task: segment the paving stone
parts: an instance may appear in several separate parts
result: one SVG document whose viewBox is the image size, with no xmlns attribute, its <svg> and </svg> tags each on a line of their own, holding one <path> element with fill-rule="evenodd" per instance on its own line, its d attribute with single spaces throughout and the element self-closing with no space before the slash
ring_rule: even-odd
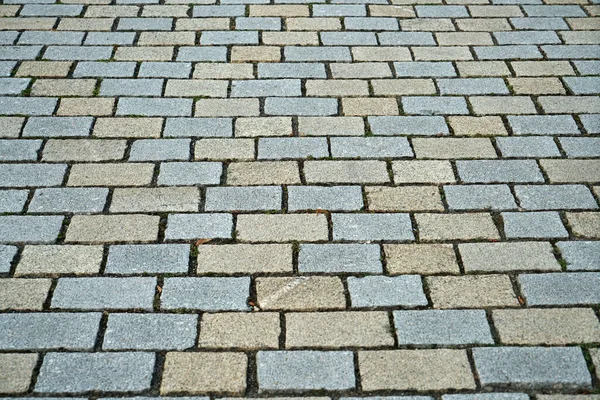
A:
<svg viewBox="0 0 600 400">
<path fill-rule="evenodd" d="M 394 340 L 390 328 L 390 322 L 386 312 L 378 311 L 352 311 L 348 312 L 286 313 L 286 348 L 302 348 L 306 347 L 317 348 L 377 347 L 393 345 Z M 346 328 L 352 326 L 351 331 Z"/>
<path fill-rule="evenodd" d="M 0 213 L 18 213 L 22 211 L 24 207 L 28 197 L 28 191 L 24 190 L 0 190 Z"/>
<path fill-rule="evenodd" d="M 165 273 L 187 273 L 189 260 L 189 246 L 184 244 L 151 244 L 149 245 L 114 245 L 110 247 L 105 269 L 105 274 L 142 274 Z"/>
<path fill-rule="evenodd" d="M 200 195 L 197 188 L 187 187 L 183 187 L 175 188 L 172 187 L 168 188 L 120 188 L 114 189 L 109 212 L 121 213 L 138 212 L 174 212 L 197 211 L 199 207 Z"/>
<path fill-rule="evenodd" d="M 99 95 L 103 96 L 158 96 L 162 94 L 163 80 L 161 79 L 104 79 L 101 84 Z M 140 107 L 143 112 L 139 115 L 144 115 L 146 113 L 141 107 L 145 105 L 138 102 L 133 104 L 130 108 L 135 110 L 136 107 Z M 149 115 L 155 112 L 151 110 L 147 112 Z M 130 113 L 127 110 L 125 114 Z M 152 104 L 148 104 L 148 106 L 152 106 Z"/>
<path fill-rule="evenodd" d="M 167 224 L 167 228 L 165 232 L 165 239 L 170 240 L 209 239 L 207 238 L 230 238 L 232 233 L 232 227 L 233 223 L 231 214 L 219 213 L 214 214 L 169 214 Z"/>
<path fill-rule="evenodd" d="M 366 193 L 369 211 L 424 211 L 443 210 L 443 206 L 438 188 L 434 186 L 401 186 L 397 187 L 377 186 L 370 186 L 366 188 Z"/>
<path fill-rule="evenodd" d="M 308 183 L 385 183 L 389 182 L 389 176 L 384 161 L 356 161 L 350 160 L 348 161 L 308 161 L 304 163 L 304 174 Z"/>
<path fill-rule="evenodd" d="M 553 116 L 509 116 L 508 119 L 511 126 L 515 134 L 538 134 L 542 135 L 547 134 L 578 134 L 579 131 L 572 117 L 567 115 L 557 115 Z"/>
<path fill-rule="evenodd" d="M 516 195 L 522 208 L 532 210 L 565 209 L 596 209 L 597 205 L 588 189 L 582 185 L 531 185 L 525 186 L 517 185 L 515 188 Z"/>
<path fill-rule="evenodd" d="M 52 243 L 58 238 L 63 220 L 63 216 L 15 216 L 8 215 L 4 216 L 0 216 L 0 243 L 18 243 L 22 242 L 35 243 Z"/>
<path fill-rule="evenodd" d="M 413 307 L 427 305 L 427 299 L 423 291 L 420 277 L 416 275 L 407 275 L 395 277 L 374 276 L 358 277 L 348 277 L 348 288 L 353 308 L 372 307 L 394 307 L 398 306 L 409 307 Z"/>
<path fill-rule="evenodd" d="M 287 190 L 288 196 L 288 211 L 313 210 L 324 210 L 341 211 L 360 210 L 363 206 L 363 201 L 361 188 L 357 186 L 288 186 Z"/>
<path fill-rule="evenodd" d="M 573 213 L 567 213 L 566 215 L 574 235 L 579 237 L 598 238 L 598 235 L 600 223 L 600 214 L 591 212 L 581 212 L 577 213 L 571 212 Z"/>
<path fill-rule="evenodd" d="M 328 46 L 345 46 L 368 45 L 368 46 L 377 45 L 377 39 L 375 33 L 371 32 L 321 32 L 320 35 L 322 44 Z"/>
<path fill-rule="evenodd" d="M 265 79 L 263 80 L 253 80 L 233 81 L 231 86 L 231 97 L 262 97 L 273 96 L 277 97 L 282 96 L 301 96 L 301 89 L 300 80 L 294 79 Z"/>
<path fill-rule="evenodd" d="M 235 310 L 242 311 L 247 310 L 248 307 L 246 303 L 249 295 L 250 283 L 250 277 L 192 277 L 176 278 L 165 278 L 161 299 L 161 308 L 166 310 L 193 309 L 208 311 L 218 311 Z"/>
<path fill-rule="evenodd" d="M 550 243 L 540 242 L 512 242 L 508 243 L 471 243 L 459 244 L 458 246 L 463 262 L 464 267 L 466 272 L 499 272 L 536 270 L 541 271 L 560 271 L 560 266 L 554 256 L 552 247 Z"/>
<path fill-rule="evenodd" d="M 122 241 L 137 242 L 156 241 L 158 234 L 159 216 L 138 214 L 134 215 L 122 215 L 114 214 L 112 215 L 74 215 L 68 228 L 65 241 L 68 243 L 85 242 L 118 242 Z"/>
<path fill-rule="evenodd" d="M 14 258 L 18 250 L 16 246 L 0 245 L 0 273 L 6 273 L 10 272 L 11 265 Z"/>
<path fill-rule="evenodd" d="M 327 147 L 327 140 L 324 138 L 261 138 L 258 142 L 258 159 L 283 159 L 306 158 L 323 158 L 328 157 L 329 153 Z"/>
<path fill-rule="evenodd" d="M 332 219 L 334 236 L 334 240 L 370 241 L 371 240 L 397 240 L 410 241 L 414 240 L 414 236 L 412 232 L 412 226 L 407 214 L 333 214 Z"/>
<path fill-rule="evenodd" d="M 259 185 L 300 184 L 300 179 L 298 166 L 296 162 L 292 161 L 285 161 L 267 162 L 239 162 L 229 164 L 227 171 L 227 184 L 232 185 Z"/>
<path fill-rule="evenodd" d="M 380 259 L 379 249 L 378 245 L 366 244 L 303 244 L 300 248 L 298 259 L 298 270 L 303 273 L 313 273 L 317 272 L 326 273 L 380 273 L 382 270 L 382 265 Z"/>
<path fill-rule="evenodd" d="M 38 358 L 37 354 L 4 353 L 0 355 L 0 365 L 2 368 L 4 373 L 0 379 L 0 393 L 23 393 L 28 390 Z"/>
<path fill-rule="evenodd" d="M 298 126 L 299 134 L 307 136 L 362 136 L 364 133 L 364 122 L 362 118 L 358 117 L 298 117 Z"/>
<path fill-rule="evenodd" d="M 498 78 L 460 78 L 458 79 L 438 79 L 437 82 L 441 94 L 460 95 L 485 94 L 510 94 L 502 79 Z"/>
<path fill-rule="evenodd" d="M 346 306 L 346 300 L 344 294 L 344 288 L 340 277 L 314 276 L 300 276 L 298 277 L 260 277 L 256 279 L 256 292 L 258 307 L 262 310 L 286 310 L 309 311 L 329 309 L 344 309 Z"/>
<path fill-rule="evenodd" d="M 165 128 L 163 133 L 164 137 L 227 137 L 232 136 L 232 120 L 229 118 L 167 118 Z"/>
<path fill-rule="evenodd" d="M 305 98 L 283 97 L 279 98 L 269 97 L 265 100 L 264 112 L 268 115 L 288 115 L 311 116 L 318 116 L 335 115 L 338 111 L 338 105 L 336 99 L 318 98 Z"/>
<path fill-rule="evenodd" d="M 386 116 L 369 117 L 368 120 L 374 135 L 432 135 L 449 134 L 448 128 L 443 117 L 437 116 Z"/>
<path fill-rule="evenodd" d="M 502 344 L 523 345 L 544 345 L 548 344 L 563 345 L 574 343 L 585 343 L 596 342 L 600 336 L 600 324 L 592 309 L 582 308 L 561 309 L 553 308 L 551 309 L 496 310 L 493 311 L 494 326 L 498 330 Z M 571 328 L 577 326 L 576 330 Z"/>
<path fill-rule="evenodd" d="M 330 138 L 332 156 L 336 158 L 391 158 L 412 157 L 413 153 L 406 138 L 345 138 Z"/>
<path fill-rule="evenodd" d="M 37 187 L 58 186 L 62 183 L 64 174 L 67 166 L 63 164 L 2 164 L 0 167 L 0 181 L 2 181 L 4 187 L 24 187 L 33 186 Z"/>
<path fill-rule="evenodd" d="M 107 140 L 69 139 L 49 139 L 44 147 L 42 160 L 50 162 L 63 161 L 104 161 L 121 160 L 124 156 L 127 144 L 124 140 Z"/>
<path fill-rule="evenodd" d="M 91 163 L 87 164 L 76 164 L 72 166 L 67 184 L 69 186 L 140 186 L 150 184 L 154 170 L 154 165 L 147 163 L 108 163 L 104 164 L 98 163 Z"/>
<path fill-rule="evenodd" d="M 197 141 L 194 150 L 194 155 L 195 159 L 222 160 L 253 160 L 255 157 L 255 142 L 251 139 L 202 139 L 204 140 Z"/>
<path fill-rule="evenodd" d="M 358 351 L 358 363 L 363 390 L 369 391 L 380 390 L 420 390 L 474 389 L 475 385 L 466 352 L 465 350 L 447 349 L 431 349 L 427 350 L 382 350 Z"/>
<path fill-rule="evenodd" d="M 444 214 L 431 214 L 423 213 L 415 215 L 421 241 L 435 241 L 489 239 L 499 239 L 499 235 L 496 227 L 490 215 L 486 213 Z"/>
<path fill-rule="evenodd" d="M 163 122 L 161 118 L 98 118 L 94 126 L 93 135 L 97 137 L 125 137 L 129 138 L 140 137 L 159 137 L 162 129 L 162 124 Z"/>
<path fill-rule="evenodd" d="M 597 303 L 600 297 L 600 293 L 598 283 L 600 279 L 600 274 L 591 272 L 571 272 L 573 273 L 539 274 L 528 274 L 520 275 L 518 279 L 526 299 L 528 305 L 574 305 L 593 304 Z"/>
<path fill-rule="evenodd" d="M 8 278 L 0 280 L 0 310 L 41 310 L 45 302 L 49 292 L 51 284 L 51 280 L 47 279 L 28 279 Z"/>
<path fill-rule="evenodd" d="M 542 160 L 540 164 L 548 176 L 550 181 L 554 183 L 566 183 L 589 182 L 594 182 L 599 180 L 600 174 L 600 168 L 594 160 Z"/>
<path fill-rule="evenodd" d="M 570 271 L 583 270 L 596 270 L 600 269 L 600 242 L 596 241 L 566 241 L 562 242 L 558 242 L 557 245 L 561 253 L 562 258 L 567 262 L 566 270 Z"/>
<path fill-rule="evenodd" d="M 130 115 L 153 116 L 191 116 L 192 104 L 192 100 L 191 99 L 143 98 L 131 98 L 121 97 L 118 101 L 116 115 Z"/>
<path fill-rule="evenodd" d="M 221 163 L 215 162 L 162 162 L 157 182 L 157 184 L 167 186 L 188 186 L 218 184 L 221 181 L 222 167 Z"/>
<path fill-rule="evenodd" d="M 428 115 L 432 115 L 449 114 L 453 115 L 458 114 L 467 114 L 469 113 L 464 99 L 456 97 L 411 97 L 407 96 L 402 98 L 402 107 L 407 114 Z"/>
<path fill-rule="evenodd" d="M 18 137 L 25 118 L 19 117 L 0 117 L 0 121 L 3 123 L 0 126 L 0 137 L 5 138 L 14 138 Z"/>
<path fill-rule="evenodd" d="M 528 158 L 547 157 L 560 157 L 560 152 L 556 144 L 551 136 L 540 136 L 540 137 L 524 136 L 520 137 L 512 136 L 510 137 L 502 137 L 496 138 L 496 143 L 501 152 L 503 157 L 508 158 L 517 158 L 524 157 Z"/>
<path fill-rule="evenodd" d="M 354 362 L 352 353 L 347 351 L 260 351 L 257 355 L 257 371 L 259 391 L 282 390 L 340 390 L 351 389 L 355 387 L 354 368 Z"/>
<path fill-rule="evenodd" d="M 245 211 L 268 210 L 281 210 L 282 192 L 279 187 L 267 186 L 260 187 L 255 186 L 253 187 L 215 187 L 207 188 L 206 192 L 205 207 L 205 211 Z"/>
<path fill-rule="evenodd" d="M 568 233 L 564 227 L 558 212 L 548 211 L 544 212 L 526 212 L 502 213 L 502 217 L 504 224 L 504 230 L 507 238 L 560 238 L 568 237 Z"/>
<path fill-rule="evenodd" d="M 248 137 L 281 136 L 290 136 L 292 132 L 292 122 L 290 117 L 250 117 L 246 118 L 237 118 L 235 125 L 235 137 Z"/>
<path fill-rule="evenodd" d="M 29 119 L 24 128 L 23 132 L 23 136 L 28 137 L 51 137 L 74 136 L 89 136 L 93 119 L 90 117 L 35 117 Z"/>
<path fill-rule="evenodd" d="M 512 194 L 507 185 L 470 185 L 466 186 L 458 185 L 444 186 L 445 199 L 450 209 L 460 210 L 491 209 L 495 210 L 516 209 L 517 207 Z"/>
<path fill-rule="evenodd" d="M 238 215 L 236 228 L 238 233 L 238 240 L 245 242 L 265 242 L 318 241 L 327 240 L 328 236 L 326 216 L 315 214 L 273 214 L 269 215 L 251 214 Z"/>
<path fill-rule="evenodd" d="M 141 139 L 136 141 L 132 144 L 129 159 L 131 161 L 185 160 L 190 158 L 190 139 Z"/>
<path fill-rule="evenodd" d="M 460 160 L 456 164 L 459 176 L 466 182 L 475 183 L 512 182 L 544 182 L 543 177 L 536 163 L 532 160 L 475 160 L 471 161 L 467 160 L 464 161 Z"/>
<path fill-rule="evenodd" d="M 201 99 L 196 101 L 195 116 L 200 117 L 221 117 L 244 116 L 259 116 L 259 104 L 258 99 L 253 98 L 251 99 Z"/>
<path fill-rule="evenodd" d="M 352 57 L 350 51 L 347 47 L 328 46 L 318 47 L 310 47 L 286 46 L 284 49 L 284 53 L 286 61 L 308 61 L 306 62 L 315 61 L 351 61 Z M 289 19 L 287 23 L 289 28 Z"/>
<path fill-rule="evenodd" d="M 403 310 L 393 312 L 396 331 L 400 345 L 425 345 L 434 344 L 438 345 L 489 344 L 494 343 L 484 310 L 430 310 L 408 311 Z"/>
<path fill-rule="evenodd" d="M 591 379 L 581 349 L 573 347 L 567 348 L 549 348 L 531 347 L 527 348 L 509 347 L 499 347 L 497 348 L 479 348 L 473 349 L 473 355 L 478 373 L 483 386 L 510 384 L 514 387 L 551 387 L 559 385 L 567 387 L 590 387 Z"/>
<path fill-rule="evenodd" d="M 279 344 L 280 328 L 280 319 L 278 313 L 264 312 L 258 313 L 205 313 L 202 317 L 200 334 L 198 340 L 198 346 L 203 348 L 222 349 L 277 349 Z"/>
<path fill-rule="evenodd" d="M 67 274 L 86 275 L 99 273 L 103 255 L 103 250 L 102 246 L 71 245 L 26 245 L 22 253 L 15 272 L 15 276 L 32 275 L 46 275 Z"/>
<path fill-rule="evenodd" d="M 292 249 L 291 245 L 281 244 L 235 244 L 231 245 L 203 245 L 198 247 L 197 266 L 197 270 L 198 274 L 208 274 L 215 273 L 226 274 L 249 273 L 267 273 L 288 272 L 292 272 Z"/>
<path fill-rule="evenodd" d="M 505 275 L 473 275 L 469 276 L 437 276 L 427 277 L 425 281 L 428 285 L 434 308 L 439 308 L 443 309 L 452 308 L 471 308 L 494 307 L 517 307 L 519 303 L 513 289 L 509 277 Z"/>
<path fill-rule="evenodd" d="M 75 393 L 93 391 L 116 392 L 138 392 L 150 388 L 155 360 L 154 354 L 141 352 L 113 352 L 111 353 L 49 353 L 45 355 L 34 390 L 39 393 L 60 393 L 64 392 Z"/>
</svg>

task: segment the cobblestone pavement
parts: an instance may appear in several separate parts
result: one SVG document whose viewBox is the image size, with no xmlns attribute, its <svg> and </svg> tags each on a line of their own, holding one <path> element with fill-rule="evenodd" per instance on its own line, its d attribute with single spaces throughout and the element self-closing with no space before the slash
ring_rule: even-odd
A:
<svg viewBox="0 0 600 400">
<path fill-rule="evenodd" d="M 0 7 L 0 328 L 0 398 L 151 399 L 161 397 L 240 398 L 306 396 L 323 400 L 409 396 L 411 400 L 600 400 L 600 6 L 593 0 L 222 0 L 4 0 Z"/>
</svg>

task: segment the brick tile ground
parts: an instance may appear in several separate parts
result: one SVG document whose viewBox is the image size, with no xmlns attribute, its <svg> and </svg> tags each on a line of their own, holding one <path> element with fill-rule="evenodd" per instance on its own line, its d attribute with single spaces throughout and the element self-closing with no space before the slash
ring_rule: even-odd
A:
<svg viewBox="0 0 600 400">
<path fill-rule="evenodd" d="M 600 400 L 600 4 L 593 0 L 0 0 L 0 398 L 152 399 L 157 398 L 284 398 L 352 400 L 363 398 L 422 400 Z"/>
</svg>

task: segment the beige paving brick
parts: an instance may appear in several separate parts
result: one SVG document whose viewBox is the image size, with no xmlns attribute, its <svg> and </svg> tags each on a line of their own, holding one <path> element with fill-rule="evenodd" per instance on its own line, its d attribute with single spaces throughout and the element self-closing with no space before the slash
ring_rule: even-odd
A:
<svg viewBox="0 0 600 400">
<path fill-rule="evenodd" d="M 567 92 L 558 78 L 550 77 L 545 78 L 508 78 L 508 83 L 515 94 L 531 94 L 535 95 L 548 94 L 564 94 Z"/>
<path fill-rule="evenodd" d="M 165 97 L 227 97 L 228 82 L 219 80 L 199 80 L 177 79 L 168 79 L 165 91 Z"/>
<path fill-rule="evenodd" d="M 574 236 L 586 238 L 600 238 L 600 212 L 567 212 L 566 216 Z"/>
<path fill-rule="evenodd" d="M 533 77 L 542 76 L 554 76 L 575 75 L 574 70 L 568 61 L 512 61 L 511 65 L 517 76 L 529 76 Z"/>
<path fill-rule="evenodd" d="M 460 75 L 463 77 L 477 77 L 500 76 L 510 76 L 511 73 L 505 62 L 501 61 L 463 61 L 461 62 L 457 62 L 456 65 Z"/>
<path fill-rule="evenodd" d="M 471 275 L 467 276 L 434 276 L 425 278 L 434 308 L 474 308 L 497 307 L 519 307 L 519 302 L 513 289 L 508 275 Z"/>
<path fill-rule="evenodd" d="M 439 45 L 444 46 L 458 46 L 489 45 L 493 45 L 493 42 L 491 34 L 486 32 L 443 32 L 441 33 L 436 33 L 435 36 Z"/>
<path fill-rule="evenodd" d="M 493 222 L 491 215 L 486 213 L 441 214 L 426 214 L 424 213 L 415 215 L 419 231 L 419 236 L 422 241 L 453 240 L 497 239 L 500 239 L 497 229 Z"/>
<path fill-rule="evenodd" d="M 2 29 L 5 30 L 52 30 L 56 22 L 57 18 L 47 17 L 31 17 L 25 18 L 7 17 L 3 17 L 2 20 Z"/>
<path fill-rule="evenodd" d="M 338 97 L 361 96 L 369 96 L 369 91 L 368 82 L 365 80 L 342 79 L 340 80 L 307 80 L 305 85 L 306 87 L 306 96 L 329 97 Z M 356 99 L 360 101 L 365 99 Z M 390 99 L 381 99 L 385 101 Z"/>
<path fill-rule="evenodd" d="M 62 98 L 56 115 L 65 116 L 108 116 L 112 115 L 115 102 L 115 98 Z"/>
<path fill-rule="evenodd" d="M 473 58 L 469 48 L 465 46 L 457 46 L 453 47 L 447 46 L 449 47 L 413 47 L 412 49 L 415 61 L 443 61 L 448 60 L 452 61 L 457 60 L 472 60 Z"/>
<path fill-rule="evenodd" d="M 387 262 L 387 271 L 391 274 L 420 274 L 424 275 L 441 274 L 459 274 L 460 272 L 456 256 L 452 245 L 446 244 L 387 244 L 383 246 Z"/>
<path fill-rule="evenodd" d="M 160 137 L 163 122 L 163 118 L 97 118 L 93 131 L 92 136 L 103 137 L 144 138 L 142 137 L 156 138 Z"/>
<path fill-rule="evenodd" d="M 578 44 L 597 44 L 600 40 L 600 32 L 596 31 L 561 31 L 560 34 L 564 42 L 564 43 L 577 45 Z"/>
<path fill-rule="evenodd" d="M 92 96 L 96 83 L 96 79 L 38 79 L 32 84 L 31 94 L 34 96 Z"/>
<path fill-rule="evenodd" d="M 333 312 L 289 313 L 285 314 L 286 334 L 286 348 L 308 347 L 312 348 L 369 347 L 390 346 L 394 344 L 390 322 L 387 312 L 381 311 L 362 312 L 358 311 L 350 312 Z"/>
<path fill-rule="evenodd" d="M 264 31 L 262 34 L 262 43 L 266 45 L 285 46 L 290 46 L 294 45 L 299 46 L 315 46 L 319 45 L 319 38 L 317 32 L 292 31 L 290 32 L 268 32 Z"/>
<path fill-rule="evenodd" d="M 402 47 L 381 46 L 375 47 L 359 47 L 352 47 L 352 55 L 354 61 L 411 61 L 412 57 L 408 48 Z"/>
<path fill-rule="evenodd" d="M 596 160 L 591 159 L 585 160 L 547 160 L 540 160 L 540 163 L 543 169 L 552 183 L 590 182 L 596 182 L 600 181 L 600 163 Z"/>
<path fill-rule="evenodd" d="M 600 30 L 600 18 L 596 17 L 587 17 L 585 18 L 565 18 L 566 22 L 570 25 L 571 29 L 576 30 Z"/>
<path fill-rule="evenodd" d="M 42 310 L 45 301 L 47 297 L 52 283 L 50 279 L 30 279 L 8 278 L 4 278 L 0 280 L 0 310 Z"/>
<path fill-rule="evenodd" d="M 393 161 L 392 166 L 395 183 L 451 183 L 456 181 L 454 175 L 451 165 L 449 161 L 444 161 L 413 160 L 409 161 Z"/>
<path fill-rule="evenodd" d="M 199 209 L 200 196 L 198 188 L 190 187 L 168 187 L 164 188 L 118 188 L 114 190 L 109 212 L 116 213 L 143 212 L 173 212 L 177 211 L 184 212 L 193 212 Z"/>
<path fill-rule="evenodd" d="M 252 17 L 280 16 L 283 17 L 309 17 L 309 9 L 307 5 L 249 5 L 249 16 Z"/>
<path fill-rule="evenodd" d="M 93 31 L 110 31 L 114 23 L 114 18 L 64 18 L 64 17 L 60 19 L 57 30 L 62 31 L 82 31 L 86 30 Z"/>
<path fill-rule="evenodd" d="M 525 16 L 518 5 L 470 5 L 468 8 L 470 12 L 472 17 L 520 17 Z"/>
<path fill-rule="evenodd" d="M 247 355 L 239 352 L 171 352 L 166 355 L 162 382 L 160 388 L 160 394 L 187 392 L 196 394 L 217 393 L 243 394 L 246 387 Z"/>
<path fill-rule="evenodd" d="M 241 116 L 257 116 L 260 114 L 259 107 L 259 102 L 257 98 L 249 98 L 245 99 L 201 99 L 196 101 L 195 108 L 195 117 L 218 117 Z"/>
<path fill-rule="evenodd" d="M 238 233 L 238 239 L 243 242 L 280 242 L 303 241 L 310 242 L 328 240 L 328 236 L 327 221 L 325 215 L 313 214 L 244 214 L 238 216 L 236 229 Z"/>
<path fill-rule="evenodd" d="M 141 32 L 137 44 L 139 46 L 162 46 L 185 45 L 195 45 L 195 32 Z"/>
<path fill-rule="evenodd" d="M 44 148 L 42 161 L 78 161 L 82 162 L 89 161 L 98 161 L 119 160 L 123 159 L 127 144 L 125 140 L 113 140 L 81 139 L 49 139 Z"/>
<path fill-rule="evenodd" d="M 400 26 L 403 31 L 455 31 L 456 29 L 451 19 L 445 18 L 428 18 L 426 19 L 410 19 L 400 20 Z M 405 2 L 402 4 L 414 4 L 416 0 L 412 1 L 406 0 L 400 0 Z M 433 0 L 421 0 L 425 3 L 431 3 Z M 392 0 L 393 4 L 398 4 L 393 2 L 398 0 Z"/>
<path fill-rule="evenodd" d="M 438 390 L 461 389 L 475 389 L 475 383 L 467 355 L 466 350 L 442 349 L 414 350 L 358 351 L 358 361 L 362 387 L 364 391 L 385 390 Z"/>
<path fill-rule="evenodd" d="M 241 313 L 236 312 L 232 313 L 206 313 L 202 315 L 200 334 L 198 340 L 198 347 L 205 348 L 236 349 L 252 350 L 257 349 L 277 349 L 279 345 L 280 327 L 280 318 L 278 313 L 272 312 L 261 312 Z"/>
<path fill-rule="evenodd" d="M 506 136 L 508 133 L 500 116 L 495 116 L 473 117 L 469 116 L 449 116 L 449 123 L 453 130 L 455 135 L 460 136 Z"/>
<path fill-rule="evenodd" d="M 114 59 L 118 61 L 169 61 L 173 58 L 174 47 L 169 47 L 118 47 L 115 52 Z"/>
<path fill-rule="evenodd" d="M 381 186 L 367 186 L 365 189 L 369 211 L 442 211 L 444 208 L 438 187 L 434 186 L 401 186 L 397 187 Z"/>
<path fill-rule="evenodd" d="M 502 96 L 473 96 L 468 98 L 473 108 L 474 113 L 482 115 L 497 114 L 536 114 L 537 112 L 531 98 L 524 96 L 514 96 L 510 97 Z"/>
<path fill-rule="evenodd" d="M 570 114 L 577 113 L 596 113 L 600 107 L 600 97 L 590 96 L 541 96 L 537 99 L 544 111 L 549 114 L 562 114 L 566 113 Z"/>
<path fill-rule="evenodd" d="M 363 118 L 358 117 L 298 117 L 298 128 L 300 136 L 362 136 L 365 131 Z"/>
<path fill-rule="evenodd" d="M 296 277 L 260 277 L 256 279 L 257 302 L 261 310 L 290 310 L 305 311 L 331 309 L 344 309 L 346 306 L 346 301 L 344 295 L 344 287 L 339 277 L 315 276 L 300 276 Z"/>
<path fill-rule="evenodd" d="M 67 185 L 68 186 L 142 186 L 150 184 L 154 170 L 154 165 L 149 163 L 109 163 L 105 164 L 97 163 L 90 163 L 88 164 L 76 164 L 72 166 Z"/>
<path fill-rule="evenodd" d="M 398 104 L 395 98 L 364 98 L 346 98 L 342 99 L 342 106 L 344 115 L 349 116 L 364 116 L 387 115 L 398 115 L 399 113 Z"/>
<path fill-rule="evenodd" d="M 459 244 L 459 248 L 463 261 L 464 268 L 467 273 L 474 272 L 502 272 L 535 270 L 540 271 L 560 271 L 561 268 L 554 256 L 552 247 L 550 243 L 538 242 L 504 242 L 502 243 L 475 243 Z"/>
<path fill-rule="evenodd" d="M 597 379 L 600 379 L 600 348 L 594 348 L 589 350 L 590 354 L 596 370 L 595 371 Z M 596 396 L 592 396 L 595 397 L 599 397 L 600 399 L 600 395 Z M 590 400 L 599 400 L 597 399 L 587 399 Z M 543 399 L 546 400 L 551 400 L 549 399 Z"/>
<path fill-rule="evenodd" d="M 198 246 L 197 269 L 197 274 L 232 274 L 281 273 L 285 272 L 289 273 L 293 272 L 292 261 L 292 246 L 288 244 L 234 244 L 226 245 L 204 245 Z"/>
<path fill-rule="evenodd" d="M 162 4 L 160 5 L 146 5 L 142 6 L 142 17 L 159 17 L 163 16 L 170 17 L 187 17 L 189 6 L 187 5 L 170 5 Z"/>
<path fill-rule="evenodd" d="M 227 185 L 261 185 L 300 184 L 300 179 L 298 165 L 296 161 L 277 161 L 275 162 L 234 162 L 229 165 L 227 171 Z"/>
<path fill-rule="evenodd" d="M 389 182 L 389 177 L 387 171 L 385 162 L 372 160 L 362 161 L 349 160 L 347 161 L 307 161 L 304 165 L 304 174 L 308 183 L 385 183 Z"/>
<path fill-rule="evenodd" d="M 92 5 L 87 7 L 84 16 L 88 18 L 92 17 L 136 17 L 139 11 L 139 7 L 134 5 Z"/>
<path fill-rule="evenodd" d="M 409 18 L 415 18 L 415 13 L 413 7 L 408 6 L 386 5 L 381 5 L 373 4 L 368 6 L 370 14 L 370 16 L 377 17 L 386 17 Z"/>
<path fill-rule="evenodd" d="M 495 150 L 489 138 L 413 138 L 411 142 L 417 158 L 444 159 L 497 158 Z"/>
<path fill-rule="evenodd" d="M 285 21 L 287 30 L 292 31 L 332 31 L 341 30 L 341 22 L 339 18 L 331 18 L 317 17 L 305 18 L 299 17 L 301 18 L 286 18 Z"/>
<path fill-rule="evenodd" d="M 109 242 L 139 242 L 156 241 L 158 236 L 159 222 L 159 216 L 138 214 L 132 215 L 122 215 L 115 214 L 111 215 L 74 215 L 68 228 L 65 241 L 68 243 L 81 242 L 94 242 L 98 243 Z"/>
<path fill-rule="evenodd" d="M 3 372 L 0 375 L 0 393 L 8 394 L 13 393 L 23 393 L 28 390 L 33 373 L 33 371 L 37 363 L 38 355 L 34 354 L 2 353 L 0 356 L 0 368 Z"/>
<path fill-rule="evenodd" d="M 485 31 L 489 32 L 502 31 L 509 31 L 513 29 L 506 18 L 478 18 L 470 19 L 464 18 L 466 19 L 457 19 L 456 23 L 459 29 L 463 31 Z"/>
<path fill-rule="evenodd" d="M 175 31 L 195 31 L 218 30 L 230 30 L 230 22 L 229 18 L 177 18 L 175 22 Z"/>
<path fill-rule="evenodd" d="M 0 17 L 11 17 L 16 15 L 19 10 L 20 6 L 18 5 L 6 5 L 2 4 L 4 5 L 0 5 Z"/>
<path fill-rule="evenodd" d="M 281 48 L 274 46 L 254 46 L 250 47 L 238 46 L 233 46 L 231 52 L 231 62 L 277 62 L 281 60 Z"/>
<path fill-rule="evenodd" d="M 196 142 L 194 153 L 195 159 L 220 160 L 225 160 L 229 159 L 236 160 L 251 160 L 255 158 L 255 145 L 253 139 L 203 139 Z"/>
<path fill-rule="evenodd" d="M 23 61 L 20 65 L 15 76 L 47 77 L 66 77 L 74 63 L 70 61 Z"/>
<path fill-rule="evenodd" d="M 290 136 L 293 134 L 292 121 L 292 117 L 250 117 L 246 118 L 237 118 L 235 124 L 235 137 L 252 137 L 285 136 Z"/>
<path fill-rule="evenodd" d="M 209 63 L 197 63 L 195 66 L 193 76 L 194 79 L 254 79 L 252 64 L 231 64 Z"/>
<path fill-rule="evenodd" d="M 570 308 L 568 309 L 532 309 L 510 310 L 493 310 L 494 326 L 499 333 L 501 344 L 526 345 L 562 345 L 600 342 L 600 322 L 591 308 Z"/>
<path fill-rule="evenodd" d="M 371 83 L 375 95 L 380 96 L 392 96 L 415 95 L 431 95 L 436 94 L 436 89 L 432 79 L 381 79 L 379 80 L 372 80 Z"/>
<path fill-rule="evenodd" d="M 102 246 L 71 245 L 26 245 L 16 269 L 15 276 L 22 276 L 31 275 L 42 276 L 66 274 L 85 275 L 98 274 L 100 270 L 103 257 L 103 250 Z"/>
<path fill-rule="evenodd" d="M 24 122 L 25 118 L 21 117 L 0 117 L 0 138 L 17 138 L 19 135 Z"/>
</svg>

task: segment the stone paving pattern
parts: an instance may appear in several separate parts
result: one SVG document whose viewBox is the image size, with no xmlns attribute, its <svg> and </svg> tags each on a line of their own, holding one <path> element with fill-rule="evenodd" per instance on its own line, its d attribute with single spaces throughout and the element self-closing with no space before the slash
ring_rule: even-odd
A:
<svg viewBox="0 0 600 400">
<path fill-rule="evenodd" d="M 600 4 L 595 0 L 4 0 L 0 3 L 0 397 L 6 399 L 135 399 L 299 398 L 314 400 L 600 400 Z"/>
</svg>

